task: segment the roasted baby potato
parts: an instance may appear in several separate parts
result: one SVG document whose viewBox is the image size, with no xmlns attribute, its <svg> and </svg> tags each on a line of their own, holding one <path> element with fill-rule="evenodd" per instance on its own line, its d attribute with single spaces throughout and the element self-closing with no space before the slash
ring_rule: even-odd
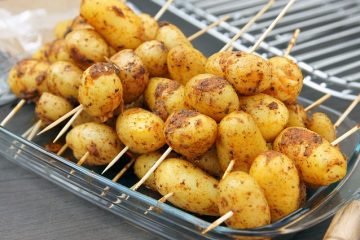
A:
<svg viewBox="0 0 360 240">
<path fill-rule="evenodd" d="M 284 217 L 298 209 L 300 206 L 302 197 L 301 194 L 301 186 L 299 174 L 293 161 L 283 154 L 275 151 L 267 151 L 255 158 L 249 172 L 250 176 L 253 177 L 263 190 L 270 208 L 272 222 Z"/>
<path fill-rule="evenodd" d="M 289 119 L 287 125 L 287 127 L 305 127 L 306 123 L 307 125 L 308 118 L 303 106 L 299 104 L 291 104 L 287 106 L 289 114 Z"/>
<path fill-rule="evenodd" d="M 189 159 L 189 161 L 193 163 L 196 166 L 200 168 L 212 176 L 216 177 L 220 177 L 223 173 L 218 159 L 216 147 L 212 147 L 211 149 L 201 156 L 197 158 L 193 159 Z"/>
<path fill-rule="evenodd" d="M 151 78 L 147 87 L 144 94 L 146 104 L 150 109 L 152 111 L 159 116 L 165 121 L 171 113 L 181 110 L 186 109 L 184 95 L 184 87 L 179 83 L 173 80 L 165 78 L 159 78 Z"/>
<path fill-rule="evenodd" d="M 134 173 L 140 180 L 148 171 L 161 156 L 162 155 L 160 152 L 156 151 L 152 152 L 143 154 L 136 158 L 136 160 L 134 164 Z M 150 175 L 150 176 L 144 183 L 147 187 L 155 191 L 157 191 L 154 173 Z"/>
<path fill-rule="evenodd" d="M 97 123 L 101 123 L 101 122 L 98 118 L 91 116 L 87 113 L 84 111 L 82 111 L 76 118 L 72 123 L 71 126 L 73 127 L 86 123 L 92 122 Z"/>
<path fill-rule="evenodd" d="M 167 144 L 176 152 L 190 159 L 199 157 L 207 152 L 212 146 L 215 142 L 217 134 L 217 125 L 215 121 L 211 118 L 207 116 L 192 110 L 182 110 L 173 113 L 168 118 L 165 123 L 164 133 Z"/>
<path fill-rule="evenodd" d="M 170 74 L 171 78 L 179 82 L 184 85 L 193 77 L 199 74 L 205 73 L 206 58 L 201 52 L 190 46 L 183 45 L 179 45 L 170 49 L 167 58 L 168 70 Z"/>
<path fill-rule="evenodd" d="M 50 47 L 51 47 L 52 42 L 47 42 L 49 43 L 46 43 L 42 46 L 36 51 L 35 52 L 31 57 L 31 59 L 44 61 L 48 61 L 48 56 Z"/>
<path fill-rule="evenodd" d="M 47 83 L 49 67 L 49 63 L 44 61 L 37 60 L 31 59 L 25 59 L 20 61 L 13 66 L 9 73 L 8 78 L 8 83 L 11 91 L 18 97 L 26 100 L 30 100 L 37 97 L 43 92 L 47 91 Z"/>
<path fill-rule="evenodd" d="M 342 154 L 337 148 L 333 146 L 325 139 L 318 134 L 308 129 L 297 127 L 290 127 L 282 131 L 275 140 L 273 144 L 275 150 L 281 152 L 286 155 L 295 162 L 301 174 L 301 176 L 304 182 L 312 186 L 325 186 L 340 180 L 346 175 L 347 168 L 347 164 L 346 160 Z"/>
<path fill-rule="evenodd" d="M 243 111 L 236 111 L 225 116 L 219 124 L 218 129 L 218 135 L 216 145 L 219 159 L 222 170 L 226 170 L 231 160 L 235 161 L 233 171 L 238 170 L 248 172 L 253 160 L 260 154 L 267 151 L 267 147 L 266 142 L 263 137 L 260 130 L 251 116 Z"/>
<path fill-rule="evenodd" d="M 54 34 L 57 39 L 61 39 L 65 37 L 67 33 L 71 30 L 71 26 L 73 21 L 72 19 L 67 19 L 62 21 L 61 21 L 57 23 L 54 29 Z"/>
<path fill-rule="evenodd" d="M 234 111 L 239 109 L 239 99 L 233 87 L 224 79 L 220 77 L 210 74 L 200 74 L 190 79 L 187 83 L 185 87 L 185 103 L 191 108 L 196 110 L 212 118 L 218 122 L 224 117 L 228 114 Z"/>
<path fill-rule="evenodd" d="M 123 88 L 123 97 L 125 103 L 130 103 L 135 100 L 139 98 L 145 90 L 149 80 L 149 74 L 147 70 L 139 57 L 135 53 L 132 49 L 125 49 L 117 53 L 110 58 L 110 61 L 116 65 L 119 72 L 118 74 L 122 82 Z"/>
<path fill-rule="evenodd" d="M 167 200 L 176 206 L 191 212 L 202 215 L 219 216 L 217 205 L 218 199 L 218 191 L 217 189 L 218 181 L 214 178 L 210 176 L 200 169 L 189 162 L 185 160 L 175 158 L 171 158 L 166 160 L 159 166 L 155 172 L 155 182 L 158 192 L 163 195 L 173 192 L 173 196 Z"/>
<path fill-rule="evenodd" d="M 117 50 L 126 49 L 124 48 L 134 49 L 140 45 L 144 40 L 144 28 L 141 20 L 127 5 L 120 1 L 116 0 L 109 0 L 105 1 L 97 0 L 86 0 L 81 2 L 80 10 L 80 14 L 90 25 L 94 27 L 96 31 L 102 35 L 111 46 Z"/>
<path fill-rule="evenodd" d="M 51 43 L 49 48 L 47 52 L 47 59 L 52 63 L 56 62 L 57 61 L 64 61 L 73 62 L 73 60 L 68 49 L 66 45 L 66 41 L 63 39 L 59 39 L 55 40 Z"/>
<path fill-rule="evenodd" d="M 287 107 L 279 100 L 275 98 L 265 94 L 260 93 L 256 95 L 244 97 L 239 97 L 240 105 L 240 109 L 248 113 L 252 116 L 260 130 L 264 138 L 267 142 L 271 142 L 285 127 L 288 123 L 289 115 Z"/>
<path fill-rule="evenodd" d="M 115 131 L 110 127 L 104 124 L 91 122 L 76 126 L 67 134 L 66 138 L 66 142 L 70 148 L 71 148 L 76 159 L 80 159 L 87 151 L 89 154 L 86 160 L 85 164 L 90 165 L 104 165 L 109 163 L 120 151 L 123 147 L 118 138 Z"/>
<path fill-rule="evenodd" d="M 162 147 L 165 143 L 163 132 L 164 128 L 164 122 L 156 115 L 150 112 L 140 108 L 132 108 L 127 110 L 126 110 L 117 118 L 116 125 L 116 130 L 119 137 L 122 142 L 132 151 L 136 153 L 148 153 L 157 150 Z"/>
<path fill-rule="evenodd" d="M 240 171 L 230 172 L 224 179 L 219 182 L 218 190 L 219 188 L 219 197 L 218 204 L 220 216 L 231 210 L 234 213 L 232 217 L 228 219 L 225 223 L 232 228 L 241 229 L 253 228 L 263 226 L 269 224 L 271 219 L 269 206 L 265 197 L 264 193 L 261 188 L 253 178 L 247 173 Z"/>
<path fill-rule="evenodd" d="M 279 56 L 269 58 L 269 62 L 272 70 L 272 75 L 270 88 L 267 89 L 264 93 L 268 94 L 282 101 L 287 104 L 292 104 L 296 103 L 296 100 L 302 88 L 303 84 L 303 76 L 301 71 L 297 64 L 291 60 L 285 57 Z"/>
<path fill-rule="evenodd" d="M 49 72 L 49 77 L 47 82 L 49 91 L 53 93 L 61 96 L 72 101 L 77 101 L 78 95 L 78 90 L 81 83 L 82 70 L 72 63 L 64 61 L 58 61 L 52 64 L 51 64 Z"/>
<path fill-rule="evenodd" d="M 333 142 L 336 138 L 336 132 L 333 124 L 331 120 L 325 113 L 318 112 L 314 113 L 313 113 L 310 119 L 307 124 L 307 128 L 317 133 L 328 141 Z"/>
<path fill-rule="evenodd" d="M 190 42 L 179 28 L 174 25 L 167 22 L 162 22 L 159 24 L 159 28 L 155 39 L 159 41 L 164 43 L 167 49 L 171 50 L 174 47 L 181 44 L 181 45 L 185 45 L 190 47 L 192 46 Z"/>
<path fill-rule="evenodd" d="M 36 105 L 35 111 L 38 116 L 42 121 L 43 123 L 47 125 L 61 117 L 72 110 L 74 108 L 73 107 L 70 102 L 63 98 L 52 94 L 50 93 L 44 92 L 40 97 Z"/>
<path fill-rule="evenodd" d="M 146 14 L 142 13 L 137 16 L 141 19 L 144 30 L 144 41 L 149 41 L 155 39 L 156 36 L 159 28 L 157 21 L 152 17 L 148 14 Z"/>
<path fill-rule="evenodd" d="M 167 60 L 168 50 L 162 42 L 155 40 L 151 40 L 153 41 L 147 41 L 141 44 L 135 51 L 136 55 L 139 56 L 149 73 L 151 77 L 163 77 L 168 75 L 168 71 Z"/>
<path fill-rule="evenodd" d="M 221 52 L 218 52 L 214 54 L 208 58 L 205 67 L 205 72 L 211 74 L 221 77 L 225 78 L 225 68 L 227 65 L 227 61 L 232 54 L 234 54 L 234 52 L 230 51 L 225 51 Z"/>
<path fill-rule="evenodd" d="M 83 17 L 79 16 L 78 16 L 74 18 L 72 22 L 70 31 L 74 31 L 84 29 L 94 29 Z"/>
<path fill-rule="evenodd" d="M 83 73 L 81 81 L 81 85 L 79 87 L 79 95 L 78 100 L 83 106 L 86 112 L 90 115 L 94 117 L 98 117 L 103 122 L 107 120 L 112 117 L 115 110 L 123 105 L 123 89 L 121 81 L 117 75 L 117 71 L 112 63 L 96 63 L 90 67 Z"/>
</svg>

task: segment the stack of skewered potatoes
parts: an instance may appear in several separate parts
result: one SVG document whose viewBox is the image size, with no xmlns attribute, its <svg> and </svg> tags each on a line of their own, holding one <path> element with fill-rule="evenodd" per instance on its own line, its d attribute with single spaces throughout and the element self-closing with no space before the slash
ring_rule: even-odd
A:
<svg viewBox="0 0 360 240">
<path fill-rule="evenodd" d="M 21 60 L 10 70 L 8 82 L 13 93 L 20 98 L 36 102 L 36 112 L 44 127 L 78 106 L 81 110 L 66 137 L 66 143 L 79 161 L 85 155 L 84 165 L 108 165 L 125 147 L 135 157 L 134 172 L 141 179 L 161 156 L 160 149 L 167 145 L 176 153 L 161 163 L 154 173 L 144 182 L 147 187 L 163 195 L 173 193 L 168 201 L 180 208 L 200 215 L 219 216 L 231 210 L 235 214 L 225 222 L 231 228 L 252 228 L 267 225 L 284 217 L 300 208 L 306 198 L 306 187 L 326 186 L 342 179 L 346 174 L 346 159 L 337 147 L 330 144 L 336 137 L 333 125 L 324 113 L 315 113 L 311 118 L 296 101 L 302 87 L 303 76 L 298 66 L 286 57 L 277 56 L 267 60 L 252 53 L 225 51 L 217 53 L 207 58 L 197 50 L 177 27 L 169 23 L 158 24 L 153 18 L 145 14 L 137 15 L 120 0 L 84 0 L 81 5 L 80 15 L 73 20 L 60 23 L 55 28 L 56 40 L 46 44 L 29 59 Z M 230 163 L 234 163 L 231 172 L 222 178 Z"/>
</svg>

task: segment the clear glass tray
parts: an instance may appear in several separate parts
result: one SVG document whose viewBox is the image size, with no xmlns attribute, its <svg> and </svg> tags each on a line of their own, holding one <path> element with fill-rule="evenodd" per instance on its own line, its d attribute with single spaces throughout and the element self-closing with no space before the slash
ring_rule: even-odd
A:
<svg viewBox="0 0 360 240">
<path fill-rule="evenodd" d="M 211 239 L 215 238 L 230 239 L 247 236 L 266 237 L 287 237 L 295 232 L 309 228 L 333 215 L 338 209 L 351 200 L 360 197 L 359 183 L 360 179 L 359 153 L 360 149 L 359 135 L 355 134 L 344 141 L 341 145 L 343 151 L 349 159 L 348 174 L 341 182 L 309 192 L 308 200 L 304 207 L 287 217 L 273 224 L 261 228 L 245 230 L 235 230 L 224 226 L 218 227 L 205 235 L 201 235 L 201 230 L 207 227 L 215 218 L 205 218 L 187 213 L 169 204 L 156 204 L 159 195 L 143 187 L 137 193 L 129 189 L 137 180 L 131 170 L 120 179 L 119 183 L 114 183 L 110 180 L 128 160 L 123 160 L 110 172 L 104 176 L 100 175 L 102 168 L 90 169 L 78 166 L 74 163 L 45 150 L 42 146 L 50 141 L 58 129 L 43 136 L 35 138 L 33 143 L 19 137 L 35 120 L 33 113 L 34 106 L 28 103 L 5 128 L 0 127 L 0 154 L 6 159 L 28 169 L 83 198 L 103 208 L 126 219 L 136 225 L 169 239 Z M 354 121 L 347 119 L 338 129 L 338 134 L 341 134 L 355 125 Z M 340 114 L 326 107 L 320 107 L 315 110 L 327 113 L 334 121 Z M 0 106 L 0 120 L 4 117 L 16 103 Z M 158 206 L 155 210 L 145 214 L 143 213 L 151 206 Z M 310 101 L 300 98 L 300 103 L 307 105 Z M 102 194 L 106 187 L 110 188 L 106 194 Z M 69 176 L 71 169 L 75 170 L 74 174 Z"/>
</svg>

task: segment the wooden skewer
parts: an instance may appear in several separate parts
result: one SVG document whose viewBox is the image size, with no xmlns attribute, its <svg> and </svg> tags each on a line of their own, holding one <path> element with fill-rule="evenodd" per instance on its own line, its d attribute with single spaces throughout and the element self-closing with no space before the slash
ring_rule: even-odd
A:
<svg viewBox="0 0 360 240">
<path fill-rule="evenodd" d="M 37 134 L 43 123 L 42 124 L 42 120 L 38 120 L 35 124 L 27 138 L 28 141 L 31 141 L 35 136 Z"/>
<path fill-rule="evenodd" d="M 324 102 L 332 96 L 331 94 L 327 94 L 325 95 L 314 102 L 303 110 L 306 112 L 307 112 L 312 109 L 318 106 Z"/>
<path fill-rule="evenodd" d="M 252 17 L 248 23 L 247 21 L 247 24 L 243 26 L 241 30 L 218 52 L 229 51 L 229 49 L 237 39 L 251 27 L 266 11 L 272 6 L 275 1 L 276 0 L 270 0 L 253 18 Z"/>
<path fill-rule="evenodd" d="M 341 136 L 336 139 L 332 142 L 331 143 L 332 146 L 336 146 L 337 145 L 342 141 L 344 140 L 351 135 L 360 129 L 360 123 L 357 124 L 357 125 L 345 133 Z"/>
<path fill-rule="evenodd" d="M 71 118 L 62 129 L 56 137 L 53 142 L 54 143 L 69 129 L 71 125 L 76 119 L 83 110 L 83 108 L 79 108 L 79 109 Z"/>
<path fill-rule="evenodd" d="M 31 132 L 35 125 L 36 124 L 33 125 L 22 134 L 21 137 L 26 138 L 27 138 L 27 137 Z"/>
<path fill-rule="evenodd" d="M 224 179 L 233 169 L 235 162 L 235 160 L 231 160 L 221 179 Z"/>
<path fill-rule="evenodd" d="M 115 164 L 128 150 L 130 148 L 127 146 L 125 146 L 119 153 L 106 167 L 101 174 L 103 174 Z"/>
<path fill-rule="evenodd" d="M 205 234 L 215 228 L 220 225 L 227 220 L 233 216 L 233 212 L 231 211 L 228 212 L 219 218 L 209 225 L 206 229 L 202 231 L 202 234 Z"/>
<path fill-rule="evenodd" d="M 283 56 L 286 57 L 288 57 L 291 51 L 295 45 L 296 42 L 300 32 L 300 29 L 296 29 L 294 32 L 292 37 L 290 41 L 286 50 L 285 51 Z"/>
<path fill-rule="evenodd" d="M 357 97 L 349 106 L 339 118 L 334 125 L 335 128 L 337 128 L 345 119 L 356 106 L 360 101 L 360 93 Z"/>
<path fill-rule="evenodd" d="M 11 120 L 14 116 L 23 106 L 26 102 L 24 99 L 21 99 L 18 103 L 11 111 L 3 120 L 0 124 L 1 127 L 3 127 L 7 124 L 9 120 Z"/>
<path fill-rule="evenodd" d="M 77 166 L 81 166 L 86 160 L 88 157 L 90 153 L 87 151 L 81 158 L 77 163 Z M 70 175 L 74 173 L 76 171 L 72 169 L 70 172 Z"/>
<path fill-rule="evenodd" d="M 209 30 L 213 28 L 223 22 L 229 19 L 231 17 L 227 15 L 226 15 L 204 28 L 195 33 L 187 38 L 190 42 L 197 38 L 208 31 Z"/>
<path fill-rule="evenodd" d="M 157 202 L 156 207 L 160 204 L 158 203 L 165 203 L 168 199 L 174 195 L 174 192 L 171 192 L 167 194 L 160 198 Z M 154 210 L 155 206 L 150 206 L 144 213 L 145 215 L 149 213 L 150 211 Z"/>
<path fill-rule="evenodd" d="M 68 146 L 67 142 L 66 144 L 64 144 L 61 148 L 56 154 L 56 155 L 60 156 L 65 152 L 68 147 Z"/>
<path fill-rule="evenodd" d="M 154 17 L 154 18 L 157 22 L 165 12 L 167 9 L 171 4 L 174 0 L 168 0 L 158 12 Z"/>
<path fill-rule="evenodd" d="M 263 41 L 276 25 L 282 18 L 285 15 L 289 8 L 293 5 L 296 0 L 290 0 L 287 4 L 282 10 L 280 13 L 266 30 L 257 41 L 249 51 L 249 53 L 253 53 Z"/>
<path fill-rule="evenodd" d="M 130 188 L 135 191 L 150 177 L 150 176 L 157 168 L 166 158 L 171 152 L 173 148 L 169 147 L 168 148 L 163 154 L 154 164 L 148 171 L 135 185 Z"/>
</svg>

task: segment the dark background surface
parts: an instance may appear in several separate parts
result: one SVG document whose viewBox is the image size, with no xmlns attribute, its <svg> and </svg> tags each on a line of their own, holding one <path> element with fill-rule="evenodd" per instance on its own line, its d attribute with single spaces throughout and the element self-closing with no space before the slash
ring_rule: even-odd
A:
<svg viewBox="0 0 360 240">
<path fill-rule="evenodd" d="M 44 179 L 17 166 L 9 162 L 4 159 L 0 159 L 0 240 L 11 240 L 20 239 L 24 240 L 47 239 L 65 239 L 69 240 L 88 239 L 157 239 L 157 236 L 130 225 L 122 219 L 58 187 Z M 210 36 L 204 36 L 194 41 L 194 46 L 201 50 L 204 54 L 209 55 L 219 50 L 224 44 Z M 329 220 L 317 226 L 302 232 L 289 239 L 321 239 L 329 224 Z M 178 25 L 188 36 L 199 29 L 167 12 L 162 18 Z M 139 0 L 135 0 L 134 3 L 147 12 L 153 15 L 158 10 L 157 6 L 147 1 Z M 332 107 L 337 110 L 342 111 L 348 106 L 349 102 L 333 98 L 329 100 L 326 105 Z M 307 88 L 306 87 L 301 95 L 310 99 L 315 99 L 323 95 Z M 357 110 L 350 115 L 352 119 L 356 120 L 360 119 L 360 114 Z M 1 113 L 2 120 L 4 113 Z"/>
</svg>

